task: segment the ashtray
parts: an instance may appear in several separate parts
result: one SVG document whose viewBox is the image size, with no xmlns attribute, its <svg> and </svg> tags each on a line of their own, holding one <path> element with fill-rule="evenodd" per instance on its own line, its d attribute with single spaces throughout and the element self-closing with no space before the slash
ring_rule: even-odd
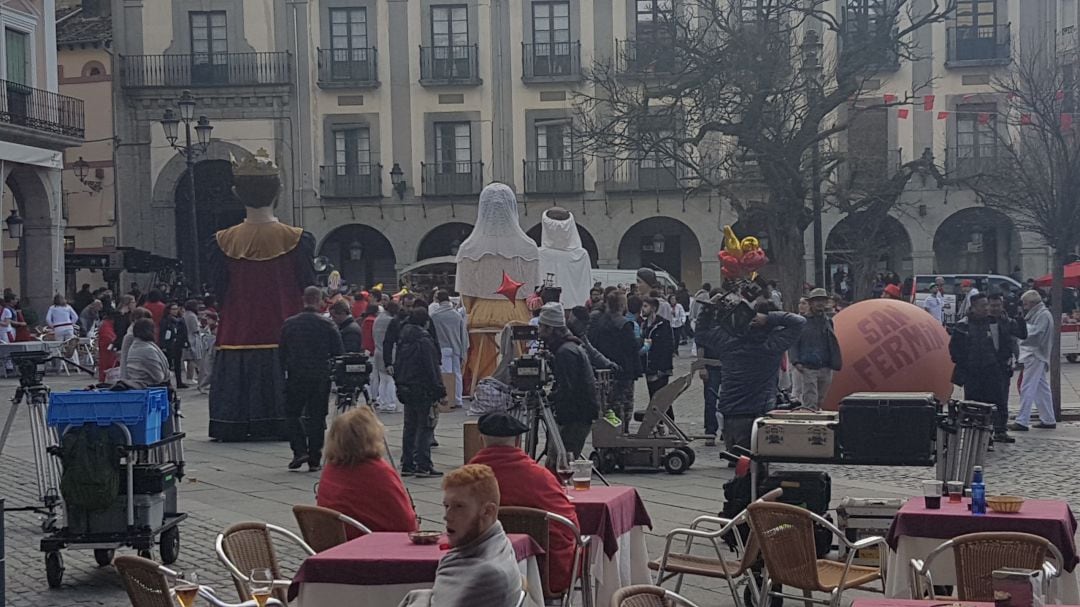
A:
<svg viewBox="0 0 1080 607">
<path fill-rule="evenodd" d="M 442 534 L 440 531 L 427 531 L 422 530 L 418 531 L 410 532 L 408 536 L 411 542 L 418 545 L 432 545 L 437 543 Z"/>
</svg>

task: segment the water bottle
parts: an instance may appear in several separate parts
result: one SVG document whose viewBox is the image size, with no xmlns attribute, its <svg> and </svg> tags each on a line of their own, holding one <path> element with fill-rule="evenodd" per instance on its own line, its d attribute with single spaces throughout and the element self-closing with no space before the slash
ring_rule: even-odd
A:
<svg viewBox="0 0 1080 607">
<path fill-rule="evenodd" d="M 981 466 L 975 466 L 973 478 L 971 486 L 971 510 L 973 515 L 984 515 L 986 512 L 986 501 L 985 486 L 983 478 L 983 472 Z"/>
</svg>

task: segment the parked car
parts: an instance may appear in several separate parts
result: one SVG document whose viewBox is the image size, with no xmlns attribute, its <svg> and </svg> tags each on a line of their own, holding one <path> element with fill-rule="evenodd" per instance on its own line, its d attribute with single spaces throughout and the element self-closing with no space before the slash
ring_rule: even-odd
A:
<svg viewBox="0 0 1080 607">
<path fill-rule="evenodd" d="M 1018 295 L 1025 287 L 1009 276 L 986 274 L 924 274 L 926 275 L 915 275 L 911 298 L 912 303 L 921 307 L 928 296 L 938 276 L 945 278 L 945 287 L 944 324 L 949 325 L 956 323 L 956 296 L 960 291 L 960 286 L 963 280 L 971 280 L 978 291 L 984 293 L 1000 293 L 1005 294 L 1014 292 Z"/>
<path fill-rule="evenodd" d="M 622 285 L 632 285 L 636 284 L 637 276 L 636 277 L 637 269 L 591 269 L 592 278 L 594 283 L 599 282 L 604 287 Z M 658 280 L 665 289 L 677 289 L 677 282 L 667 272 L 660 270 L 655 271 Z"/>
</svg>

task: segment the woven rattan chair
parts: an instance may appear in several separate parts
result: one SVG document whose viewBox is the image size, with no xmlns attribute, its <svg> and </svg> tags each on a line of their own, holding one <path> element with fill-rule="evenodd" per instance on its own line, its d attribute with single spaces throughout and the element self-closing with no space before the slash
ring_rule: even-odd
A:
<svg viewBox="0 0 1080 607">
<path fill-rule="evenodd" d="M 739 529 L 748 522 L 745 510 L 732 519 L 704 516 L 694 519 L 689 528 L 679 528 L 668 532 L 663 556 L 648 563 L 651 570 L 658 571 L 657 582 L 660 587 L 666 580 L 676 577 L 675 593 L 680 593 L 684 575 L 699 576 L 725 580 L 737 607 L 744 607 L 737 591 L 737 587 L 743 577 L 747 576 L 760 555 L 756 541 L 751 534 L 745 547 Z M 721 543 L 729 533 L 734 538 L 737 551 L 742 556 L 737 560 L 725 559 Z M 692 551 L 695 539 L 704 540 L 711 544 L 716 556 L 695 554 Z M 763 495 L 758 501 L 775 502 L 782 494 L 782 489 L 777 488 Z M 672 552 L 672 545 L 682 538 L 686 540 L 680 551 Z M 757 589 L 752 581 L 748 585 L 755 603 Z M 711 530 L 705 526 L 717 527 Z"/>
<path fill-rule="evenodd" d="M 838 607 L 843 591 L 880 581 L 884 592 L 887 561 L 882 557 L 882 568 L 859 566 L 852 563 L 858 551 L 877 545 L 882 555 L 888 554 L 884 538 L 873 536 L 853 543 L 829 521 L 801 507 L 779 503 L 754 502 L 746 510 L 752 532 L 760 548 L 766 571 L 759 596 L 798 599 L 808 603 L 818 603 Z M 848 547 L 845 562 L 818 559 L 814 534 L 815 524 L 827 529 Z M 802 590 L 802 597 L 771 590 L 777 584 Z M 814 599 L 811 594 L 815 591 L 829 593 L 829 600 Z"/>
<path fill-rule="evenodd" d="M 254 569 L 269 569 L 274 579 L 273 597 L 279 599 L 284 605 L 288 603 L 286 591 L 291 582 L 282 575 L 274 548 L 272 535 L 278 535 L 292 542 L 310 555 L 316 554 L 302 539 L 286 529 L 274 525 L 258 522 L 242 522 L 229 527 L 217 536 L 215 548 L 219 559 L 232 575 L 240 601 L 252 599 L 249 589 L 249 573 Z"/>
<path fill-rule="evenodd" d="M 120 556 L 115 558 L 113 564 L 117 570 L 133 607 L 175 607 L 174 597 L 168 581 L 170 577 L 174 579 L 179 576 L 176 572 L 151 560 L 135 556 Z M 253 600 L 246 601 L 240 604 L 230 604 L 220 600 L 209 586 L 200 586 L 198 594 L 214 607 L 257 607 L 257 603 Z M 275 599 L 270 599 L 265 605 L 282 607 L 284 604 Z"/>
<path fill-rule="evenodd" d="M 308 505 L 294 505 L 293 512 L 304 540 L 314 551 L 321 552 L 349 541 L 347 527 L 351 527 L 358 531 L 360 536 L 371 533 L 370 529 L 358 521 L 335 510 L 323 507 Z"/>
<path fill-rule="evenodd" d="M 1057 547 L 1044 538 L 1031 534 L 1007 532 L 984 532 L 959 536 L 938 546 L 924 560 L 911 559 L 911 571 L 912 597 L 927 597 L 932 600 L 936 598 L 933 592 L 934 584 L 931 573 L 932 563 L 942 554 L 951 550 L 954 558 L 957 598 L 962 601 L 993 601 L 992 578 L 993 571 L 1004 568 L 1015 568 L 1044 571 L 1045 593 L 1051 580 L 1058 576 L 1064 559 Z M 1053 564 L 1047 561 L 1048 554 L 1053 558 Z"/>
<path fill-rule="evenodd" d="M 617 589 L 611 600 L 610 607 L 668 607 L 672 606 L 697 607 L 694 603 L 675 593 L 657 586 L 647 585 L 633 585 Z"/>
<path fill-rule="evenodd" d="M 575 580 L 579 581 L 583 604 L 592 605 L 591 582 L 587 567 L 581 566 L 587 559 L 590 538 L 581 535 L 577 526 L 570 520 L 562 516 L 539 509 L 523 507 L 501 507 L 497 516 L 506 533 L 516 533 L 529 535 L 543 549 L 545 554 L 539 558 L 541 580 L 545 601 L 549 604 L 554 604 L 566 607 L 571 607 Z M 570 583 L 567 589 L 557 593 L 552 591 L 549 584 L 551 561 L 546 555 L 550 555 L 550 529 L 553 524 L 568 527 L 572 532 L 576 540 Z"/>
</svg>

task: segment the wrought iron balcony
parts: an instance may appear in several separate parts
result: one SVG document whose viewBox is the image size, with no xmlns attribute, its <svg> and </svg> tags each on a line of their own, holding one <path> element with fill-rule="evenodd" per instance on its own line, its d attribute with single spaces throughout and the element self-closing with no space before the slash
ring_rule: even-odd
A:
<svg viewBox="0 0 1080 607">
<path fill-rule="evenodd" d="M 605 190 L 610 192 L 625 191 L 668 191 L 681 190 L 687 187 L 685 170 L 671 161 L 662 160 L 618 159 L 606 158 L 603 162 L 603 181 Z"/>
<path fill-rule="evenodd" d="M 328 165 L 320 167 L 320 193 L 322 198 L 376 198 L 382 196 L 382 165 L 378 164 L 365 163 L 361 164 Z"/>
<path fill-rule="evenodd" d="M 669 74 L 675 71 L 676 65 L 676 51 L 671 40 L 666 41 L 661 38 L 646 38 L 644 39 L 633 39 L 617 41 L 616 57 L 618 71 L 627 74 Z"/>
<path fill-rule="evenodd" d="M 483 162 L 435 162 L 433 163 L 421 163 L 422 184 L 421 191 L 423 196 L 470 196 L 479 194 L 483 186 Z"/>
<path fill-rule="evenodd" d="M 0 124 L 8 124 L 26 128 L 43 133 L 65 137 L 82 139 L 85 134 L 84 119 L 84 104 L 83 100 L 31 87 L 11 81 L 0 80 Z M 21 139 L 13 134 L 12 136 L 0 136 L 0 139 L 8 140 Z"/>
<path fill-rule="evenodd" d="M 952 177 L 963 179 L 970 179 L 995 174 L 1004 162 L 1003 158 L 996 155 L 996 146 L 992 145 L 983 146 L 977 150 L 973 148 L 949 148 L 947 156 L 948 161 L 947 169 Z"/>
<path fill-rule="evenodd" d="M 346 88 L 350 87 L 361 88 L 375 87 L 379 85 L 377 66 L 377 48 L 359 48 L 357 49 L 318 49 L 318 86 L 326 88 Z"/>
<path fill-rule="evenodd" d="M 420 46 L 421 74 L 420 84 L 429 85 L 477 85 L 481 83 L 479 76 L 478 45 L 446 46 Z"/>
<path fill-rule="evenodd" d="M 869 15 L 864 10 L 844 10 L 841 41 L 841 62 L 845 64 L 854 64 L 869 71 L 898 71 L 900 64 L 898 37 L 899 31 L 897 27 L 886 29 L 875 16 Z"/>
<path fill-rule="evenodd" d="M 121 56 L 122 83 L 126 88 L 193 87 L 207 87 L 265 85 L 282 85 L 291 83 L 291 61 L 289 52 L 256 52 L 252 53 L 231 53 L 148 55 Z"/>
<path fill-rule="evenodd" d="M 559 159 L 527 160 L 523 161 L 525 193 L 530 194 L 567 194 L 584 192 L 584 161 L 581 157 Z"/>
<path fill-rule="evenodd" d="M 947 65 L 954 66 L 994 64 L 1007 64 L 1011 59 L 1011 44 L 1010 23 L 990 26 L 962 26 L 950 27 L 947 31 Z"/>
<path fill-rule="evenodd" d="M 523 66 L 522 79 L 526 82 L 542 82 L 576 80 L 581 78 L 580 42 L 547 43 L 522 43 L 522 60 Z"/>
</svg>

